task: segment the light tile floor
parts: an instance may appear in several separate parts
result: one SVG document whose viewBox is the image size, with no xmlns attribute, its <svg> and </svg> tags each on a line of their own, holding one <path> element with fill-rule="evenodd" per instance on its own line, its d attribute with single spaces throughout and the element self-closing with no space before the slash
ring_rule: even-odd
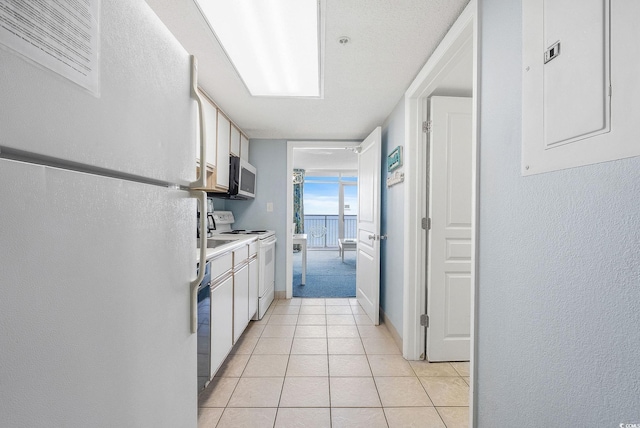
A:
<svg viewBox="0 0 640 428">
<path fill-rule="evenodd" d="M 469 363 L 433 363 L 405 360 L 385 326 L 373 326 L 355 299 L 295 299 L 289 300 L 275 300 L 262 320 L 250 324 L 215 377 L 199 397 L 198 427 L 202 428 L 249 427 L 253 428 L 324 427 L 375 428 L 379 427 L 468 428 Z"/>
</svg>

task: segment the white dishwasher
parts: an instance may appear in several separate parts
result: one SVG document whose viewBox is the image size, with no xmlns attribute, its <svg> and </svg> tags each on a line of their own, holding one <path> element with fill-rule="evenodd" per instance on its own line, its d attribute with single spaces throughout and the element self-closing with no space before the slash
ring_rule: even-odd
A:
<svg viewBox="0 0 640 428">
<path fill-rule="evenodd" d="M 273 232 L 263 238 L 261 234 L 258 239 L 259 247 L 257 255 L 258 271 L 258 308 L 256 314 L 253 319 L 256 320 L 262 319 L 267 310 L 274 299 L 275 291 L 275 247 L 277 240 Z"/>
</svg>

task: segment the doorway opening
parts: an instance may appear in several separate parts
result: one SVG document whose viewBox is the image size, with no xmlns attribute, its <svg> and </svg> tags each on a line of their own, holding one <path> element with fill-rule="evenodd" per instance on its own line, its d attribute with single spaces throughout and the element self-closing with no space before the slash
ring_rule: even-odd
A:
<svg viewBox="0 0 640 428">
<path fill-rule="evenodd" d="M 406 143 L 405 234 L 405 264 L 403 338 L 403 355 L 409 359 L 432 359 L 438 361 L 470 361 L 463 363 L 470 376 L 469 399 L 471 427 L 474 422 L 475 370 L 475 351 L 474 337 L 476 326 L 476 269 L 478 245 L 477 237 L 478 135 L 477 119 L 479 107 L 478 96 L 478 48 L 477 1 L 471 0 L 405 94 L 407 120 L 405 128 L 407 137 Z M 452 130 L 465 129 L 464 154 L 458 164 L 450 163 L 451 151 L 463 147 L 447 137 L 431 135 L 436 126 L 433 114 L 443 108 L 434 108 L 437 98 L 465 98 L 469 100 L 463 125 L 450 126 L 451 117 L 439 122 Z M 440 328 L 445 340 L 464 342 L 464 355 L 429 356 L 429 329 Z M 439 190 L 441 195 L 434 193 L 433 174 L 435 170 L 429 162 L 441 162 L 444 155 L 448 159 L 441 176 L 461 178 L 464 174 L 464 192 L 445 188 Z M 444 144 L 447 154 L 434 157 L 433 144 Z M 445 264 L 455 260 L 460 272 L 451 271 Z M 449 226 L 453 226 L 465 235 L 455 235 Z M 465 206 L 463 211 L 456 209 L 454 219 L 452 206 Z M 440 288 L 440 299 L 433 294 L 435 286 Z M 438 207 L 446 209 L 444 215 L 433 210 Z M 439 328 L 435 325 L 433 317 L 440 318 Z M 438 267 L 441 277 L 435 278 L 434 271 Z M 436 217 L 445 221 L 435 227 Z M 453 301 L 460 301 L 453 311 Z M 438 228 L 439 237 L 431 233 Z M 434 306 L 439 300 L 444 303 Z"/>
<path fill-rule="evenodd" d="M 343 298 L 356 297 L 356 262 L 355 245 L 357 214 L 357 179 L 356 172 L 339 172 L 312 170 L 305 170 L 301 168 L 294 168 L 294 220 L 295 234 L 293 250 L 293 297 L 332 297 Z M 294 166 L 300 166 L 296 162 L 296 151 L 294 151 Z"/>
<path fill-rule="evenodd" d="M 287 219 L 291 242 L 287 242 L 287 274 L 286 297 L 301 297 L 320 298 L 324 297 L 347 298 L 356 297 L 356 258 L 355 243 L 358 208 L 357 193 L 357 154 L 353 148 L 359 143 L 353 142 L 289 142 L 288 153 L 288 166 L 292 179 L 287 191 L 288 201 Z"/>
</svg>

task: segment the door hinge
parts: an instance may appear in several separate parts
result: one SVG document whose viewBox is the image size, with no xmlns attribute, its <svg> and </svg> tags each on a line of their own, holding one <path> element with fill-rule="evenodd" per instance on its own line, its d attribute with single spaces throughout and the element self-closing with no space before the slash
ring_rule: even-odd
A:
<svg viewBox="0 0 640 428">
<path fill-rule="evenodd" d="M 432 130 L 432 121 L 430 120 L 426 121 L 424 121 L 422 125 L 422 131 L 426 133 L 430 133 Z"/>
<path fill-rule="evenodd" d="M 429 316 L 425 314 L 422 314 L 420 317 L 420 325 L 424 327 L 429 327 Z"/>
<path fill-rule="evenodd" d="M 421 225 L 423 230 L 430 230 L 431 228 L 431 219 L 429 218 L 422 218 Z"/>
</svg>

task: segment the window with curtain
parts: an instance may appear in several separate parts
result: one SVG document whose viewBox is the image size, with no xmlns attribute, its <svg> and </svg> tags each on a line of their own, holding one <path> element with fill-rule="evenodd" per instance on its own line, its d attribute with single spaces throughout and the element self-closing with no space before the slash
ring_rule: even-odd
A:
<svg viewBox="0 0 640 428">
<path fill-rule="evenodd" d="M 293 174 L 293 211 L 294 233 L 304 233 L 304 183 L 305 169 L 294 169 Z M 294 250 L 300 250 L 301 245 L 294 245 Z"/>
</svg>

